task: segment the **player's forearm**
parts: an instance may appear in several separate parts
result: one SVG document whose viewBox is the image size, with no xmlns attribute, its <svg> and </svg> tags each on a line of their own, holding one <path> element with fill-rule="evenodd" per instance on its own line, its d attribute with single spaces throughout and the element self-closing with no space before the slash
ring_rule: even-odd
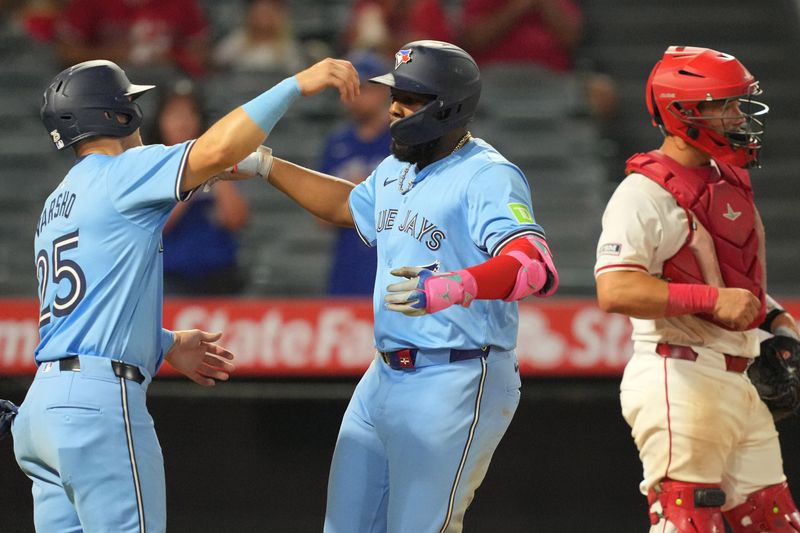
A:
<svg viewBox="0 0 800 533">
<path fill-rule="evenodd" d="M 392 275 L 409 278 L 404 282 L 390 284 L 384 299 L 389 310 L 401 312 L 409 316 L 419 316 L 423 314 L 439 312 L 454 305 L 469 307 L 475 299 L 496 300 L 501 299 L 507 302 L 519 301 L 529 296 L 547 297 L 556 292 L 558 285 L 558 276 L 549 247 L 543 237 L 526 235 L 513 240 L 501 250 L 500 255 L 474 266 L 455 271 L 435 274 L 426 268 L 406 266 L 391 270 Z"/>
<path fill-rule="evenodd" d="M 211 177 L 222 172 L 240 161 L 255 150 L 266 138 L 266 133 L 239 107 L 225 116 L 216 123 L 196 141 L 190 152 L 181 186 L 183 192 L 191 190 L 201 185 Z"/>
<path fill-rule="evenodd" d="M 348 203 L 349 194 L 356 185 L 348 181 L 310 170 L 275 157 L 269 176 L 269 183 L 288 196 L 312 214 L 330 223 L 342 226 L 354 226 Z"/>
<path fill-rule="evenodd" d="M 558 287 L 558 275 L 547 244 L 543 238 L 526 235 L 513 240 L 503 247 L 499 255 L 479 264 L 465 269 L 474 279 L 476 283 L 475 299 L 502 299 L 508 301 L 520 300 L 532 295 L 544 297 L 552 295 Z"/>
<path fill-rule="evenodd" d="M 218 121 L 197 139 L 189 154 L 187 165 L 181 185 L 181 190 L 185 192 L 194 189 L 212 177 L 239 162 L 257 149 L 264 141 L 274 126 L 295 99 L 300 96 L 300 89 L 295 78 L 293 77 L 285 80 L 266 92 L 240 107 L 233 110 Z"/>
<path fill-rule="evenodd" d="M 601 309 L 607 312 L 623 314 L 635 318 L 648 319 L 665 318 L 669 297 L 668 283 L 662 280 L 642 272 L 628 271 L 615 271 L 599 275 L 596 280 L 598 303 Z"/>
</svg>

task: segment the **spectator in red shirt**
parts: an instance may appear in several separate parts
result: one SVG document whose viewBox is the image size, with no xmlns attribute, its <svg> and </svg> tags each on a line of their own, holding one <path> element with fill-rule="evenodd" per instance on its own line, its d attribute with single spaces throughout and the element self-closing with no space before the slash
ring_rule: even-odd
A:
<svg viewBox="0 0 800 533">
<path fill-rule="evenodd" d="M 29 36 L 39 42 L 48 43 L 53 41 L 55 32 L 55 25 L 66 3 L 66 0 L 35 0 L 4 2 L 0 0 L 0 13 L 5 5 L 10 9 L 14 10 L 14 16 L 19 22 Z"/>
<path fill-rule="evenodd" d="M 518 63 L 535 63 L 553 71 L 564 72 L 572 70 L 573 54 L 582 37 L 583 22 L 580 7 L 572 0 L 466 0 L 463 9 L 463 28 L 462 44 L 480 66 L 495 62 Z"/>
<path fill-rule="evenodd" d="M 448 21 L 446 12 L 439 0 L 356 0 L 351 10 L 348 24 L 344 36 L 344 45 L 347 50 L 371 50 L 393 57 L 395 53 L 403 44 L 422 39 L 428 39 L 453 42 L 454 32 Z"/>
<path fill-rule="evenodd" d="M 463 11 L 463 28 L 461 36 L 461 44 L 474 58 L 481 67 L 499 63 L 533 64 L 555 73 L 573 72 L 575 53 L 583 38 L 583 18 L 581 10 L 574 0 L 465 0 Z M 607 122 L 615 116 L 617 104 L 617 90 L 613 79 L 604 73 L 585 70 L 582 74 L 583 88 L 589 112 L 601 123 Z"/>
<path fill-rule="evenodd" d="M 208 26 L 205 15 L 196 0 L 71 0 L 57 26 L 57 51 L 64 64 L 73 64 L 92 59 L 103 58 L 116 62 L 124 66 L 174 66 L 193 76 L 202 75 L 205 71 L 208 48 Z"/>
</svg>

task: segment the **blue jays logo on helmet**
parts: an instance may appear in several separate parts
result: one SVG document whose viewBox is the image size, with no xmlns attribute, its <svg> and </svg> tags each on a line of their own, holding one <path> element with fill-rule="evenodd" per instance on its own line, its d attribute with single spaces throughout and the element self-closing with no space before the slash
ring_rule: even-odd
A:
<svg viewBox="0 0 800 533">
<path fill-rule="evenodd" d="M 413 49 L 400 49 L 395 55 L 395 71 L 402 64 L 410 63 L 412 61 L 412 57 Z"/>
<path fill-rule="evenodd" d="M 455 45 L 441 41 L 423 40 L 404 44 L 395 55 L 395 69 L 387 74 L 371 78 L 370 82 L 386 85 L 396 90 L 435 97 L 420 109 L 409 115 L 392 123 L 390 128 L 393 140 L 408 145 L 415 145 L 432 141 L 439 138 L 448 131 L 465 126 L 472 118 L 476 110 L 481 90 L 480 70 L 474 60 L 467 52 Z"/>
</svg>

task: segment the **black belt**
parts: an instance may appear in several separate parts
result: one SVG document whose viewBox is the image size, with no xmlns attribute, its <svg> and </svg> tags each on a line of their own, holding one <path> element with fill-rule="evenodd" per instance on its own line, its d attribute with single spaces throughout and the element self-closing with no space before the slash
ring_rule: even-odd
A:
<svg viewBox="0 0 800 533">
<path fill-rule="evenodd" d="M 416 367 L 417 357 L 419 349 L 413 348 L 387 352 L 379 352 L 385 363 L 395 370 L 411 370 Z M 450 349 L 448 354 L 440 361 L 443 363 L 461 361 L 481 357 L 486 357 L 490 354 L 491 347 L 487 346 L 482 348 L 465 350 L 455 349 Z"/>
<path fill-rule="evenodd" d="M 114 374 L 119 377 L 141 384 L 145 381 L 145 377 L 137 366 L 114 360 L 111 360 L 111 364 Z M 58 361 L 59 367 L 61 371 L 69 371 L 80 372 L 80 361 L 79 356 L 72 356 Z"/>
</svg>

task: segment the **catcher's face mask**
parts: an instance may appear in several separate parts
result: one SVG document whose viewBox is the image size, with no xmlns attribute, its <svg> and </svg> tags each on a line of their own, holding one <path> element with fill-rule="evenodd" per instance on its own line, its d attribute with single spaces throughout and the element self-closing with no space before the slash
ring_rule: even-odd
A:
<svg viewBox="0 0 800 533">
<path fill-rule="evenodd" d="M 758 156 L 762 146 L 762 137 L 764 133 L 764 118 L 769 110 L 768 106 L 751 98 L 762 93 L 755 82 L 750 93 L 745 95 L 717 100 L 691 101 L 673 102 L 667 109 L 686 126 L 686 132 L 700 144 L 706 152 L 722 162 L 742 167 L 758 165 Z"/>
<path fill-rule="evenodd" d="M 766 105 L 752 98 L 761 94 L 758 83 L 749 71 L 733 56 L 704 48 L 672 46 L 654 68 L 647 83 L 647 104 L 654 124 L 666 134 L 676 135 L 720 162 L 740 167 L 757 166 L 764 130 L 764 117 L 769 110 Z"/>
</svg>

